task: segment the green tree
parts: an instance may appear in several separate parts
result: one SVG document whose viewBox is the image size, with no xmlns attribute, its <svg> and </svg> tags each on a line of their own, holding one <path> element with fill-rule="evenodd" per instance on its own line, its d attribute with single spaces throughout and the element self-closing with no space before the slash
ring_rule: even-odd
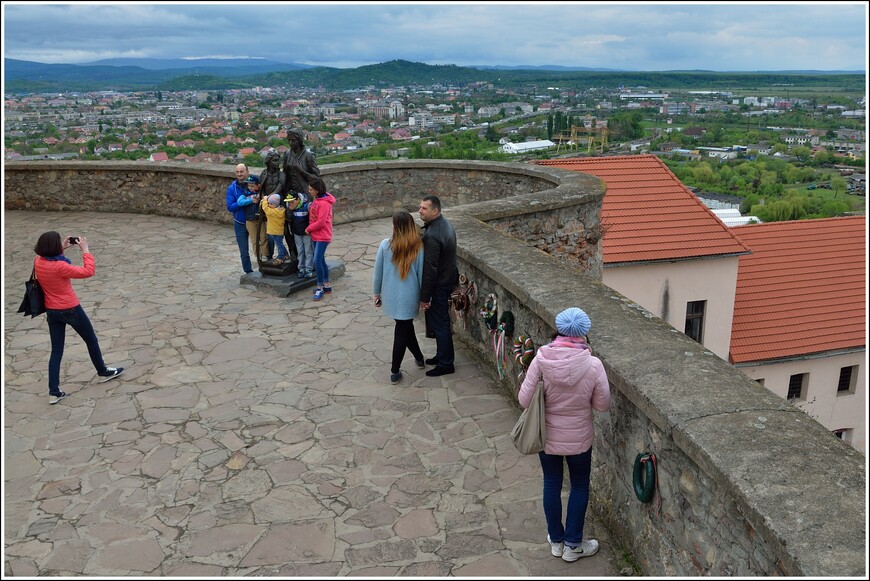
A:
<svg viewBox="0 0 870 581">
<path fill-rule="evenodd" d="M 808 162 L 812 157 L 812 151 L 809 147 L 803 146 L 798 146 L 793 149 L 792 154 L 796 157 L 803 162 Z"/>
<path fill-rule="evenodd" d="M 823 202 L 819 212 L 821 217 L 825 218 L 839 216 L 844 214 L 849 211 L 849 206 L 845 202 L 837 200 L 827 200 Z"/>
<path fill-rule="evenodd" d="M 834 198 L 839 197 L 839 195 L 845 193 L 847 188 L 847 184 L 845 180 L 839 175 L 834 175 L 830 181 L 831 189 L 834 193 Z"/>
<path fill-rule="evenodd" d="M 833 162 L 834 158 L 833 154 L 829 151 L 825 149 L 820 149 L 815 153 L 814 158 L 815 162 L 819 165 L 829 164 Z"/>
<path fill-rule="evenodd" d="M 636 139 L 643 136 L 643 127 L 642 125 L 643 117 L 641 113 L 637 111 L 622 111 L 613 115 L 608 118 L 608 134 L 613 136 L 615 141 L 616 139 L 625 140 L 629 140 Z"/>
<path fill-rule="evenodd" d="M 713 186 L 716 182 L 715 175 L 713 170 L 709 163 L 703 162 L 693 169 L 693 176 L 696 182 L 696 183 L 708 186 Z"/>
</svg>

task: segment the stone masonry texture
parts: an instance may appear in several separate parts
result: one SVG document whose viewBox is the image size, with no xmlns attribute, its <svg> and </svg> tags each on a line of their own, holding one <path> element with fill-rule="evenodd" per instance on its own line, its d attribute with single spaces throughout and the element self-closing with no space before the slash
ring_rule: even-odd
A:
<svg viewBox="0 0 870 581">
<path fill-rule="evenodd" d="M 308 310 L 287 309 L 288 301 L 258 294 L 216 274 L 240 269 L 231 233 L 209 237 L 206 223 L 183 220 L 184 236 L 168 220 L 117 211 L 176 215 L 179 195 L 166 192 L 166 206 L 142 206 L 152 166 L 77 164 L 6 164 L 6 207 L 31 209 L 6 243 L 7 322 L 33 254 L 8 241 L 33 240 L 48 216 L 72 217 L 103 232 L 112 261 L 106 282 L 88 296 L 114 352 L 126 360 L 138 358 L 128 375 L 75 413 L 75 400 L 46 412 L 56 423 L 50 432 L 32 418 L 49 406 L 38 393 L 47 356 L 37 320 L 6 324 L 7 422 L 7 465 L 18 471 L 5 496 L 7 515 L 14 514 L 18 571 L 66 571 L 55 563 L 102 571 L 120 563 L 122 549 L 100 550 L 96 562 L 89 551 L 98 535 L 79 537 L 81 525 L 104 520 L 81 505 L 84 501 L 112 507 L 113 526 L 152 522 L 139 503 L 163 499 L 167 509 L 153 526 L 176 537 L 191 561 L 178 564 L 179 570 L 265 574 L 453 575 L 511 575 L 519 543 L 539 538 L 541 512 L 526 504 L 539 502 L 539 481 L 517 477 L 519 466 L 535 474 L 535 463 L 516 455 L 506 435 L 515 417 L 516 368 L 498 380 L 490 333 L 477 314 L 481 300 L 453 325 L 464 363 L 484 362 L 466 378 L 462 372 L 441 378 L 448 406 L 428 388 L 418 399 L 406 390 L 379 397 L 383 378 L 364 369 L 369 360 L 389 356 L 372 344 L 372 322 L 354 314 L 369 302 L 369 281 L 353 282 L 370 271 L 374 247 L 389 231 L 385 218 L 400 207 L 414 211 L 421 193 L 437 182 L 458 236 L 460 271 L 514 314 L 517 334 L 528 333 L 538 346 L 549 339 L 555 314 L 568 306 L 582 306 L 592 317 L 591 343 L 606 367 L 615 399 L 610 413 L 598 414 L 592 485 L 593 534 L 603 536 L 598 523 L 606 523 L 614 546 L 626 545 L 643 572 L 650 575 L 759 575 L 866 576 L 866 479 L 863 456 L 839 442 L 816 421 L 756 385 L 724 361 L 600 282 L 599 224 L 589 205 L 601 205 L 601 181 L 581 174 L 481 162 L 363 163 L 330 168 L 337 184 L 343 179 L 341 220 L 349 247 L 335 246 L 336 257 L 349 266 L 341 284 L 346 293 Z M 49 209 L 44 198 L 25 198 L 27 181 L 46 180 L 73 201 L 70 184 L 119 171 L 127 172 L 110 223 L 156 224 L 152 247 L 132 248 L 98 213 L 76 214 L 82 205 Z M 162 168 L 159 183 L 202 179 L 212 184 L 183 215 L 208 220 L 219 214 L 232 168 Z M 635 500 L 630 477 L 635 456 L 646 450 L 658 456 L 658 488 L 652 504 Z M 570 242 L 579 260 L 573 263 L 536 247 L 540 229 L 574 223 L 581 229 Z M 140 570 L 156 571 L 163 532 L 137 535 L 122 527 L 110 529 L 132 544 Z M 65 356 L 65 373 L 86 385 L 94 375 L 85 358 Z M 272 506 L 289 497 L 294 519 L 262 531 L 262 522 L 279 523 Z M 403 178 L 392 202 L 367 186 L 390 181 L 389 171 Z M 270 563 L 270 546 L 293 556 L 291 566 Z M 168 264 L 157 274 L 132 283 L 142 269 Z M 263 456 L 286 462 L 276 478 Z M 177 278 L 185 293 L 167 294 L 162 289 Z M 410 561 L 414 547 L 439 558 Z M 464 199 L 463 185 L 471 183 L 482 197 Z M 166 254 L 163 245 L 186 246 L 181 256 Z M 143 479 L 170 479 L 156 488 L 142 487 Z M 90 477 L 92 461 L 113 468 Z M 201 246 L 200 237 L 223 241 L 220 248 Z M 379 223 L 378 235 L 358 234 Z M 368 195 L 378 203 L 358 210 Z M 251 312 L 258 301 L 272 308 Z M 464 467 L 451 467 L 458 453 Z M 498 558 L 505 546 L 512 559 Z"/>
</svg>

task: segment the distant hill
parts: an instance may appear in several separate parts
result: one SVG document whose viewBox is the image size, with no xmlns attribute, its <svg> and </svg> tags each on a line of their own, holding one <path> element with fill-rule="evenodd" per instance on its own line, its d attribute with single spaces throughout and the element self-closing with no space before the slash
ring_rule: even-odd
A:
<svg viewBox="0 0 870 581">
<path fill-rule="evenodd" d="M 371 86 L 382 88 L 393 86 L 427 86 L 435 84 L 448 85 L 463 85 L 480 81 L 489 82 L 497 79 L 497 73 L 452 65 L 430 65 L 402 60 L 394 60 L 388 62 L 349 69 L 322 67 L 292 72 L 282 72 L 253 76 L 250 80 L 260 85 L 269 86 L 281 85 L 296 86 L 320 86 L 330 90 L 345 90 Z"/>
<path fill-rule="evenodd" d="M 627 72 L 623 69 L 596 68 L 582 67 L 570 67 L 554 65 L 518 65 L 514 66 L 494 65 L 468 65 L 473 68 L 480 70 L 526 70 L 543 71 L 566 72 L 588 71 L 597 72 Z"/>
<path fill-rule="evenodd" d="M 310 65 L 275 61 L 266 59 L 248 58 L 233 58 L 223 59 L 213 58 L 191 59 L 163 59 L 141 58 L 115 58 L 113 59 L 105 59 L 82 64 L 88 66 L 99 66 L 103 65 L 116 66 L 134 66 L 149 70 L 218 68 L 222 69 L 229 68 L 237 68 L 245 69 L 256 68 L 260 72 L 267 72 L 258 69 L 283 70 L 300 70 L 314 67 Z"/>
<path fill-rule="evenodd" d="M 492 83 L 502 87 L 558 84 L 562 86 L 617 86 L 678 87 L 687 89 L 732 90 L 778 84 L 792 84 L 807 87 L 836 87 L 864 92 L 865 80 L 863 73 L 784 73 L 776 72 L 754 73 L 698 71 L 639 72 L 554 69 L 550 66 L 527 69 L 515 68 L 483 69 L 453 65 L 435 65 L 399 60 L 347 69 L 319 67 L 254 59 L 204 59 L 198 62 L 179 59 L 118 59 L 104 62 L 139 62 L 155 68 L 128 65 L 100 64 L 83 65 L 49 64 L 4 58 L 5 91 L 14 94 L 32 93 L 107 90 L 129 91 L 138 90 L 217 90 L 259 86 L 322 87 L 328 90 L 346 90 L 370 87 L 450 85 L 460 87 L 477 82 Z M 184 67 L 162 68 L 176 65 L 180 62 Z"/>
<path fill-rule="evenodd" d="M 5 91 L 10 92 L 66 91 L 75 90 L 140 90 L 180 75 L 170 70 L 162 71 L 149 71 L 140 67 L 126 66 L 92 66 L 61 64 L 49 64 L 4 58 L 4 71 Z"/>
<path fill-rule="evenodd" d="M 110 59 L 82 65 L 60 64 L 50 64 L 12 59 L 4 59 L 4 77 L 7 91 L 13 92 L 78 91 L 101 90 L 143 90 L 159 86 L 172 79 L 196 75 L 233 79 L 272 72 L 302 70 L 312 67 L 295 63 L 286 63 L 257 59 Z M 232 82 L 232 86 L 238 86 L 238 82 Z"/>
</svg>

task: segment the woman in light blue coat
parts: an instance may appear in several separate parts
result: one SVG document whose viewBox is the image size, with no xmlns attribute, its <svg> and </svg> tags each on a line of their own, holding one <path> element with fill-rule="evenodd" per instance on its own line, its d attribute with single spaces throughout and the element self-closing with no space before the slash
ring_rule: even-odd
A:
<svg viewBox="0 0 870 581">
<path fill-rule="evenodd" d="M 383 306 L 384 313 L 396 321 L 391 366 L 391 383 L 396 384 L 402 379 L 400 365 L 407 349 L 411 352 L 419 369 L 425 368 L 425 360 L 417 340 L 413 320 L 418 315 L 423 265 L 423 243 L 413 218 L 409 212 L 401 211 L 393 215 L 393 233 L 391 237 L 382 241 L 377 253 L 373 281 L 374 304 L 377 308 Z"/>
</svg>

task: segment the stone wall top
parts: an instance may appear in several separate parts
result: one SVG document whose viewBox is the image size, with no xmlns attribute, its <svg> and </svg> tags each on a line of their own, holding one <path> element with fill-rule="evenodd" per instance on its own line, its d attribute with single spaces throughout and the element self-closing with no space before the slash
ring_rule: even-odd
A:
<svg viewBox="0 0 870 581">
<path fill-rule="evenodd" d="M 517 333 L 530 332 L 537 346 L 553 332 L 556 313 L 571 306 L 581 306 L 593 322 L 589 337 L 595 354 L 604 362 L 611 383 L 672 442 L 631 441 L 634 453 L 676 446 L 733 499 L 756 531 L 774 548 L 786 574 L 818 576 L 865 575 L 865 551 L 866 479 L 863 455 L 833 437 L 828 430 L 797 408 L 768 391 L 704 347 L 601 282 L 507 236 L 476 219 L 471 208 L 463 207 L 445 212 L 457 231 L 458 257 L 505 291 L 498 303 L 516 309 Z M 629 462 L 623 462 L 622 482 L 631 475 L 630 450 L 613 450 L 608 453 L 629 455 Z M 533 333 L 536 323 L 523 314 L 527 311 L 539 318 L 545 328 Z M 665 452 L 658 460 L 666 466 L 670 459 Z M 515 373 L 507 376 L 515 394 Z M 491 340 L 486 336 L 476 338 L 485 345 Z M 620 425 L 610 427 L 619 434 Z"/>
</svg>

